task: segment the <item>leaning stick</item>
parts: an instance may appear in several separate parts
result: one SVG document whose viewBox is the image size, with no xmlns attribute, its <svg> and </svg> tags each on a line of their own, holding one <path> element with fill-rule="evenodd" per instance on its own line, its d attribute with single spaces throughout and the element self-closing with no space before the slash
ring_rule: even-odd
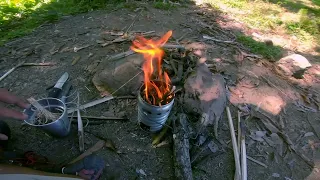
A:
<svg viewBox="0 0 320 180">
<path fill-rule="evenodd" d="M 237 139 L 239 150 L 238 148 L 239 155 L 241 152 L 241 135 L 242 133 L 240 125 L 241 120 L 240 117 L 241 114 L 240 113 L 242 112 L 238 111 L 238 119 L 237 123 L 238 127 L 238 139 Z"/>
<path fill-rule="evenodd" d="M 80 152 L 84 152 L 84 137 L 83 124 L 81 116 L 79 107 L 80 101 L 79 97 L 80 98 L 79 92 L 77 93 L 78 99 L 78 100 L 77 117 L 78 115 L 77 119 L 78 123 L 78 130 L 79 144 L 79 148 Z"/>
<path fill-rule="evenodd" d="M 241 133 L 240 134 L 241 146 L 240 150 L 241 148 L 241 170 L 242 180 L 247 180 L 247 156 L 246 152 L 245 135 L 245 131 L 243 122 L 241 122 L 241 117 L 240 119 L 241 113 L 242 112 L 238 111 L 238 120 Z"/>
<path fill-rule="evenodd" d="M 227 114 L 229 125 L 229 127 L 231 135 L 232 143 L 234 154 L 234 155 L 236 170 L 234 179 L 236 180 L 240 180 L 241 178 L 241 169 L 240 164 L 239 153 L 237 145 L 237 142 L 234 130 L 233 122 L 232 121 L 231 113 L 229 107 L 227 106 L 226 108 Z"/>
</svg>

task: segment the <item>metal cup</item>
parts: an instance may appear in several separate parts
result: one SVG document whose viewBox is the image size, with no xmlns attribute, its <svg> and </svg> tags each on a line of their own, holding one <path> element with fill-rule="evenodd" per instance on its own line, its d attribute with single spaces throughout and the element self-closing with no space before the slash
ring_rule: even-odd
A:
<svg viewBox="0 0 320 180">
<path fill-rule="evenodd" d="M 35 107 L 32 106 L 24 111 L 24 113 L 28 115 L 28 117 L 25 121 L 28 125 L 36 127 L 44 131 L 48 134 L 55 137 L 64 137 L 68 135 L 70 131 L 70 127 L 71 123 L 68 117 L 66 105 L 60 99 L 54 98 L 44 98 L 46 99 L 42 99 L 38 100 L 38 103 L 48 110 L 51 111 L 55 111 L 53 110 L 58 109 L 62 111 L 62 113 L 60 117 L 56 120 L 50 123 L 46 124 L 36 125 L 35 122 L 36 115 L 37 115 Z"/>
</svg>

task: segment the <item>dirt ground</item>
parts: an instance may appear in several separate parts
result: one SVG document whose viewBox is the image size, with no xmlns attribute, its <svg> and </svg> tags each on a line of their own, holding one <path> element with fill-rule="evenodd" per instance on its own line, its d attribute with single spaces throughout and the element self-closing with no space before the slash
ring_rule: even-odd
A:
<svg viewBox="0 0 320 180">
<path fill-rule="evenodd" d="M 285 132 L 293 142 L 296 149 L 307 156 L 315 162 L 316 168 L 311 168 L 299 157 L 293 152 L 289 151 L 285 142 L 280 153 L 278 146 L 271 147 L 266 141 L 256 141 L 248 136 L 261 129 L 257 124 L 260 119 L 252 119 L 247 122 L 247 149 L 248 155 L 266 164 L 266 168 L 248 160 L 248 179 L 287 179 L 298 180 L 308 178 L 320 179 L 320 173 L 317 166 L 320 161 L 319 147 L 320 117 L 319 109 L 315 112 L 303 111 L 294 102 L 305 103 L 301 95 L 310 96 L 314 99 L 320 98 L 320 80 L 319 76 L 320 66 L 319 57 L 301 53 L 309 59 L 313 67 L 307 71 L 304 79 L 298 80 L 290 78 L 283 78 L 275 74 L 272 64 L 266 60 L 245 58 L 239 61 L 234 48 L 224 43 L 217 43 L 203 40 L 202 36 L 208 29 L 205 24 L 212 25 L 212 34 L 215 38 L 223 40 L 232 40 L 232 32 L 240 30 L 234 29 L 220 28 L 216 22 L 233 23 L 219 13 L 206 9 L 193 6 L 183 7 L 167 11 L 156 9 L 144 4 L 144 9 L 130 31 L 155 31 L 160 36 L 169 30 L 173 30 L 172 44 L 178 38 L 182 44 L 196 43 L 203 45 L 207 58 L 207 64 L 215 67 L 212 72 L 219 72 L 224 76 L 231 91 L 230 102 L 234 105 L 246 103 L 268 115 L 278 123 L 283 123 Z M 95 11 L 89 13 L 66 17 L 54 24 L 46 24 L 36 29 L 32 34 L 12 41 L 0 48 L 1 72 L 5 72 L 23 60 L 30 62 L 54 62 L 58 65 L 47 67 L 22 67 L 17 69 L 0 83 L 0 88 L 7 88 L 12 92 L 24 98 L 32 96 L 36 98 L 46 97 L 47 93 L 46 88 L 54 84 L 57 79 L 66 71 L 70 74 L 74 88 L 81 93 L 81 102 L 85 103 L 101 97 L 92 83 L 93 72 L 90 65 L 106 60 L 108 56 L 128 50 L 131 42 L 115 43 L 106 47 L 101 47 L 97 41 L 114 39 L 107 31 L 125 31 L 133 21 L 138 12 L 123 9 L 111 12 Z M 89 133 L 85 134 L 85 149 L 90 147 L 98 141 L 92 134 L 112 140 L 121 154 L 117 154 L 107 149 L 100 150 L 97 154 L 105 159 L 107 165 L 101 179 L 109 179 L 113 176 L 121 175 L 121 179 L 174 179 L 174 172 L 171 145 L 155 149 L 151 147 L 152 139 L 150 133 L 144 131 L 137 125 L 137 108 L 135 99 L 123 100 L 116 99 L 88 109 L 84 114 L 98 116 L 117 116 L 125 114 L 131 121 L 110 121 L 101 125 L 90 125 L 84 128 Z M 22 122 L 14 120 L 6 120 L 12 129 L 13 138 L 9 149 L 17 151 L 26 151 L 31 150 L 48 157 L 51 162 L 60 163 L 69 161 L 79 155 L 77 133 L 77 126 L 73 124 L 70 136 L 60 139 L 50 137 L 38 129 L 21 124 Z M 228 148 L 225 152 L 210 156 L 194 167 L 194 179 L 232 179 L 234 174 L 233 152 Z M 219 138 L 231 146 L 229 130 L 225 113 L 219 124 Z M 81 47 L 86 45 L 90 46 L 77 52 L 67 51 L 67 48 Z M 236 119 L 236 106 L 231 106 L 234 119 Z M 80 59 L 75 65 L 71 65 L 73 60 L 80 55 Z M 146 175 L 138 174 L 139 170 L 143 170 Z M 290 50 L 284 50 L 284 56 Z M 312 107 L 318 108 L 311 103 Z M 52 52 L 57 49 L 56 53 Z M 88 57 L 91 52 L 92 56 Z"/>
</svg>

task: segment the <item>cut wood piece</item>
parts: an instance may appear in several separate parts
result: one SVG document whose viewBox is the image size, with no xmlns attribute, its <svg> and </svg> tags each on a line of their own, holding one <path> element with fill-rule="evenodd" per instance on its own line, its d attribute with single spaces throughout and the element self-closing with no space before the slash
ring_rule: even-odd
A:
<svg viewBox="0 0 320 180">
<path fill-rule="evenodd" d="M 173 149 L 174 151 L 174 155 L 175 175 L 177 180 L 192 180 L 193 178 L 189 152 L 189 141 L 187 116 L 184 114 L 180 114 L 179 113 L 178 118 L 174 118 L 172 119 L 173 125 L 173 139 L 174 145 Z"/>
</svg>

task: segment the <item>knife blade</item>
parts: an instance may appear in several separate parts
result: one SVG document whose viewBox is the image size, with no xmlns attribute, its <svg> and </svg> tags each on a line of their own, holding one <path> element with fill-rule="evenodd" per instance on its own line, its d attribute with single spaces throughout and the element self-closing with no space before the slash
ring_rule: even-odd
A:
<svg viewBox="0 0 320 180">
<path fill-rule="evenodd" d="M 67 101 L 67 97 L 69 93 L 70 89 L 71 91 L 72 86 L 70 81 L 67 81 L 63 87 L 60 94 L 59 93 L 58 100 L 59 98 L 62 102 L 66 103 Z"/>
<path fill-rule="evenodd" d="M 54 98 L 58 98 L 58 97 L 61 92 L 63 86 L 68 79 L 69 77 L 69 75 L 66 71 L 59 79 L 52 89 L 49 93 L 48 97 Z"/>
</svg>

